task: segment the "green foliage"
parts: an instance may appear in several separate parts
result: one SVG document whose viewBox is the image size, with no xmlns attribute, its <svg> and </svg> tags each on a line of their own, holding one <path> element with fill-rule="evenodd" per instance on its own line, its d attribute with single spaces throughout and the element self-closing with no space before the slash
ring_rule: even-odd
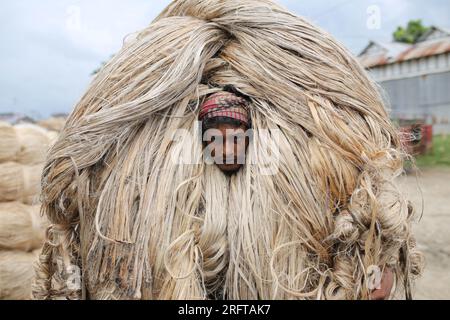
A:
<svg viewBox="0 0 450 320">
<path fill-rule="evenodd" d="M 427 27 L 426 27 L 422 25 L 422 21 L 419 19 L 415 20 L 410 20 L 406 28 L 399 26 L 395 32 L 394 31 L 393 36 L 395 41 L 400 42 L 412 44 L 416 43 L 419 38 L 431 28 Z"/>
<path fill-rule="evenodd" d="M 433 137 L 433 145 L 432 150 L 428 153 L 424 155 L 419 156 L 416 158 L 416 162 L 419 167 L 440 166 L 450 166 L 450 136 L 446 135 L 438 135 Z"/>
</svg>

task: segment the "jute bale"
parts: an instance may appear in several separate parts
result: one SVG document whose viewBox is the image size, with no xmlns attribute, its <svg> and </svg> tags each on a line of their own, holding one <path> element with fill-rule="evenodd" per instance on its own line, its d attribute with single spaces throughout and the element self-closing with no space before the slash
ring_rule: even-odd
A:
<svg viewBox="0 0 450 320">
<path fill-rule="evenodd" d="M 43 167 L 42 165 L 36 165 L 28 166 L 13 162 L 8 162 L 0 164 L 0 202 L 19 201 L 28 204 L 37 203 L 40 190 L 40 180 Z"/>
<path fill-rule="evenodd" d="M 8 123 L 4 122 L 0 122 L 0 162 L 2 162 L 14 160 L 20 148 L 19 143 L 18 145 L 17 139 L 16 132 L 13 126 Z"/>
<path fill-rule="evenodd" d="M 66 120 L 65 118 L 61 117 L 51 117 L 49 118 L 44 120 L 38 121 L 38 125 L 51 131 L 55 131 L 58 132 L 62 130 L 65 124 Z"/>
<path fill-rule="evenodd" d="M 37 249 L 42 246 L 45 236 L 45 229 L 48 224 L 45 218 L 40 216 L 40 206 L 31 206 L 16 202 L 11 202 L 9 203 L 0 203 L 0 249 L 17 250 L 29 251 Z"/>
<path fill-rule="evenodd" d="M 33 124 L 21 124 L 14 127 L 16 132 L 17 137 L 17 141 L 20 146 L 20 149 L 17 153 L 17 162 L 24 164 L 35 164 L 44 162 L 50 143 L 49 138 L 47 134 L 47 130 L 43 128 Z"/>
<path fill-rule="evenodd" d="M 31 299 L 31 287 L 34 276 L 34 262 L 37 261 L 40 249 L 32 252 L 14 251 L 8 251 L 0 251 L 0 300 L 26 300 Z"/>
<path fill-rule="evenodd" d="M 57 141 L 59 134 L 58 132 L 54 131 L 47 131 L 47 136 L 49 140 L 49 145 L 51 146 Z"/>
</svg>

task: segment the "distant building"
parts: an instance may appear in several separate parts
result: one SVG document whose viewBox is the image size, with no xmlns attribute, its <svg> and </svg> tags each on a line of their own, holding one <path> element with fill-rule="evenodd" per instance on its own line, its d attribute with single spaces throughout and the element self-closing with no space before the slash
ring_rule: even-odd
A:
<svg viewBox="0 0 450 320">
<path fill-rule="evenodd" d="M 26 114 L 11 112 L 8 112 L 4 113 L 0 113 L 0 121 L 2 121 L 7 122 L 11 124 L 28 123 L 36 123 L 37 119 L 24 115 Z M 67 119 L 68 115 L 67 113 L 55 113 L 51 115 L 51 118 L 66 119 Z"/>
<path fill-rule="evenodd" d="M 388 96 L 390 106 L 392 110 L 392 118 L 408 120 L 413 119 L 423 119 L 429 124 L 433 124 L 433 130 L 435 134 L 450 133 L 450 30 L 436 27 L 431 27 L 429 31 L 420 38 L 416 44 L 412 45 L 397 42 L 383 43 L 372 41 L 365 47 L 358 57 L 363 66 L 368 69 L 373 78 L 383 87 Z"/>
<path fill-rule="evenodd" d="M 17 113 L 0 113 L 0 121 L 4 121 L 12 124 L 25 123 L 35 123 L 35 121 L 34 119 L 23 114 Z"/>
</svg>

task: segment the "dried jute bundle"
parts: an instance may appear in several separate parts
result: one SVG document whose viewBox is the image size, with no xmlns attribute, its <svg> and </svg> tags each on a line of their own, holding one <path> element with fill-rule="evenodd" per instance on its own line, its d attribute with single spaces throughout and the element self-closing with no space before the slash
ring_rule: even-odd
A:
<svg viewBox="0 0 450 320">
<path fill-rule="evenodd" d="M 0 122 L 0 163 L 5 162 L 16 162 L 27 165 L 39 164 L 45 161 L 46 154 L 55 135 L 45 129 L 33 124 L 19 124 L 14 126 L 4 122 Z"/>
<path fill-rule="evenodd" d="M 35 165 L 24 165 L 13 162 L 0 163 L 0 202 L 19 201 L 28 204 L 36 204 L 39 202 L 40 182 L 43 165 L 39 164 Z"/>
<path fill-rule="evenodd" d="M 0 122 L 0 163 L 3 162 L 13 160 L 15 159 L 16 155 L 20 149 L 20 145 L 17 142 L 17 138 L 16 133 L 14 127 L 10 124 L 6 122 Z"/>
<path fill-rule="evenodd" d="M 0 203 L 0 250 L 18 250 L 29 251 L 41 248 L 44 240 L 47 223 L 45 217 L 41 217 L 40 212 L 40 206 L 31 206 L 16 202 L 9 202 L 5 203 Z"/>
<path fill-rule="evenodd" d="M 417 251 L 410 227 L 415 211 L 397 188 L 395 178 L 402 173 L 403 153 L 398 133 L 390 120 L 379 89 L 349 52 L 327 33 L 269 0 L 180 0 L 172 2 L 151 25 L 126 41 L 123 48 L 98 74 L 70 116 L 49 155 L 43 175 L 43 209 L 52 224 L 41 255 L 34 291 L 35 298 L 50 299 L 58 297 L 100 299 L 368 299 L 376 269 L 389 267 L 395 275 L 395 289 L 405 288 L 409 298 L 411 282 L 421 272 L 421 254 Z M 254 133 L 244 167 L 233 176 L 224 175 L 216 166 L 200 161 L 178 163 L 173 159 L 184 159 L 186 154 L 202 159 L 202 143 L 197 122 L 200 105 L 205 97 L 230 85 L 248 98 Z M 75 274 L 81 275 L 79 285 L 67 286 L 67 279 Z M 61 282 L 61 290 L 54 290 L 51 279 Z M 174 132 L 186 132 L 174 141 Z M 275 164 L 275 171 L 268 173 L 266 169 Z"/>
<path fill-rule="evenodd" d="M 50 139 L 48 136 L 48 131 L 43 128 L 33 124 L 20 124 L 13 126 L 16 132 L 17 138 L 17 142 L 20 148 L 16 156 L 17 158 L 17 162 L 28 165 L 39 164 L 45 161 L 46 154 L 50 146 Z"/>
<path fill-rule="evenodd" d="M 64 117 L 51 117 L 43 120 L 39 121 L 38 120 L 38 125 L 50 131 L 54 131 L 57 132 L 61 131 L 64 126 L 65 122 L 66 121 Z"/>
<path fill-rule="evenodd" d="M 34 276 L 33 264 L 37 261 L 39 252 L 36 250 L 32 252 L 26 252 L 14 250 L 9 251 L 5 250 L 0 250 L 0 300 L 30 300 L 32 297 L 32 284 Z"/>
</svg>

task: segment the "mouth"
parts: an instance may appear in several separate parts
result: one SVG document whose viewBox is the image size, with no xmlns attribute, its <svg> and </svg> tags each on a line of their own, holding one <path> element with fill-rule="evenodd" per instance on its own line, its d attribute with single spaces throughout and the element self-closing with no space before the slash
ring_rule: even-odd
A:
<svg viewBox="0 0 450 320">
<path fill-rule="evenodd" d="M 238 159 L 234 158 L 230 158 L 232 159 L 225 159 L 224 165 L 225 163 L 225 165 L 229 164 L 233 165 L 234 164 L 238 164 Z"/>
<path fill-rule="evenodd" d="M 232 174 L 240 170 L 241 169 L 241 165 L 239 164 L 218 164 L 217 167 L 225 173 L 228 174 Z"/>
</svg>

